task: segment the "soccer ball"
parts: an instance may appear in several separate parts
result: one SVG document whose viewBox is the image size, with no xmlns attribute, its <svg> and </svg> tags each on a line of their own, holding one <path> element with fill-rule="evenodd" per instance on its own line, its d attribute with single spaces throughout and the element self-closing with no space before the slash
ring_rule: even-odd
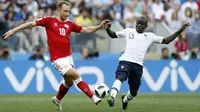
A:
<svg viewBox="0 0 200 112">
<path fill-rule="evenodd" d="M 95 91 L 94 91 L 96 96 L 100 98 L 102 98 L 106 97 L 109 93 L 109 89 L 107 85 L 103 83 L 100 83 L 95 86 Z"/>
</svg>

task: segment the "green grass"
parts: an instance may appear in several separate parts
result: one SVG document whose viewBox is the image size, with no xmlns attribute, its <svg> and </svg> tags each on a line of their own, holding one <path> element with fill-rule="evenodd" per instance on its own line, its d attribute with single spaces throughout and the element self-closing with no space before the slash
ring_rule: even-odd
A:
<svg viewBox="0 0 200 112">
<path fill-rule="evenodd" d="M 129 105 L 128 110 L 124 111 L 122 111 L 121 106 L 121 99 L 119 95 L 117 98 L 115 107 L 110 108 L 107 104 L 106 99 L 103 99 L 103 102 L 98 106 L 94 105 L 92 101 L 82 94 L 68 94 L 64 99 L 63 108 L 63 112 L 200 112 L 200 94 L 198 93 L 146 93 L 142 93 L 137 96 L 133 101 L 131 101 Z M 0 112 L 56 112 L 56 106 L 51 103 L 50 100 L 53 95 L 0 95 Z"/>
</svg>

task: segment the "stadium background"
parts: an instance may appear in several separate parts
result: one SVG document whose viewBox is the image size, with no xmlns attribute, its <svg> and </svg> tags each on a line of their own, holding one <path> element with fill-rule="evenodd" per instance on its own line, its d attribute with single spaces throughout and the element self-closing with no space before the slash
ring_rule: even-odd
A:
<svg viewBox="0 0 200 112">
<path fill-rule="evenodd" d="M 167 46 L 165 45 L 153 44 L 148 51 L 145 57 L 143 78 L 139 96 L 132 103 L 128 111 L 147 112 L 145 111 L 170 112 L 200 112 L 199 98 L 200 86 L 200 62 L 199 58 L 200 38 L 200 0 L 193 1 L 191 0 L 105 0 L 69 0 L 72 5 L 71 13 L 69 20 L 83 26 L 89 26 L 98 24 L 104 19 L 109 19 L 113 21 L 112 30 L 117 31 L 127 27 L 134 27 L 137 18 L 143 16 L 147 17 L 149 21 L 149 26 L 146 31 L 153 32 L 158 35 L 166 37 L 176 31 L 184 22 L 188 22 L 192 25 L 182 33 L 179 40 L 178 38 Z M 48 100 L 55 94 L 62 79 L 58 72 L 54 69 L 49 61 L 49 55 L 46 40 L 46 34 L 44 28 L 38 27 L 24 30 L 17 33 L 10 39 L 5 40 L 1 37 L 6 31 L 15 27 L 25 22 L 34 20 L 46 16 L 52 16 L 56 14 L 55 6 L 57 0 L 0 0 L 0 86 L 0 111 L 13 112 L 30 112 L 34 111 L 52 112 L 56 110 Z M 115 70 L 118 63 L 118 59 L 125 47 L 125 40 L 121 39 L 111 40 L 103 29 L 93 34 L 71 34 L 71 46 L 77 70 L 80 72 L 84 80 L 89 83 L 91 89 L 96 83 L 105 82 L 110 88 L 114 80 Z M 67 111 L 107 111 L 111 112 L 116 111 L 121 111 L 120 106 L 120 98 L 117 99 L 117 103 L 115 108 L 109 108 L 105 101 L 98 107 L 91 105 L 91 102 L 82 94 L 79 95 L 80 91 L 74 86 L 70 91 L 70 95 L 64 99 L 65 104 L 64 109 Z M 30 56 L 38 53 L 44 55 L 44 60 L 29 60 Z M 129 90 L 126 82 L 122 87 L 122 92 Z"/>
</svg>

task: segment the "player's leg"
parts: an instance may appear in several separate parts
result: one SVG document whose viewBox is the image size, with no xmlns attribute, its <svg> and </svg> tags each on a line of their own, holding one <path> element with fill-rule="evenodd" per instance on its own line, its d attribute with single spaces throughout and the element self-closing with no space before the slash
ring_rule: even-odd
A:
<svg viewBox="0 0 200 112">
<path fill-rule="evenodd" d="M 66 74 L 69 69 L 72 68 L 72 67 L 73 66 L 68 63 L 64 64 L 60 62 L 63 60 L 59 60 L 55 61 L 52 63 L 56 70 L 57 69 L 60 73 L 61 71 L 61 75 L 62 75 L 64 79 L 63 83 L 61 83 L 61 86 L 60 84 L 58 92 L 56 96 L 57 100 L 60 100 L 58 101 L 62 100 L 62 99 L 68 91 L 71 86 L 73 85 L 73 80 L 69 77 L 71 76 L 67 76 Z"/>
<path fill-rule="evenodd" d="M 128 91 L 126 95 L 124 95 L 120 98 L 122 98 L 122 109 L 126 110 L 128 105 L 128 102 L 132 100 L 133 98 L 137 96 L 138 91 L 141 84 L 142 71 L 142 67 L 140 66 L 136 67 L 133 68 L 135 68 L 133 73 L 129 75 L 128 80 L 129 80 L 128 82 L 130 90 Z"/>
<path fill-rule="evenodd" d="M 66 74 L 71 77 L 71 78 L 74 82 L 74 84 L 76 84 L 79 89 L 83 92 L 90 98 L 93 100 L 96 105 L 100 102 L 101 102 L 101 99 L 94 95 L 92 91 L 90 89 L 87 83 L 83 81 L 82 80 L 79 73 L 74 69 L 72 67 L 71 70 L 70 68 Z"/>
<path fill-rule="evenodd" d="M 64 82 L 62 83 L 61 84 L 59 87 L 58 93 L 57 93 L 56 97 L 59 101 L 63 99 L 62 98 L 66 95 L 64 94 L 68 94 L 67 93 L 73 84 L 73 80 L 72 79 L 71 80 L 69 76 L 65 75 L 62 77 L 66 80 L 62 81 Z"/>
<path fill-rule="evenodd" d="M 59 88 L 58 92 L 56 96 L 52 97 L 51 101 L 57 106 L 59 111 L 61 111 L 62 110 L 61 101 L 70 88 L 73 84 L 73 81 L 70 76 L 67 76 L 66 74 L 69 69 L 72 68 L 73 63 L 72 65 L 70 64 L 69 63 L 69 59 L 67 58 L 61 58 L 53 62 L 52 63 L 52 64 L 56 70 L 58 70 L 62 75 L 64 79 L 63 84 L 62 82 Z"/>
<path fill-rule="evenodd" d="M 64 80 L 62 84 L 60 86 L 58 92 L 56 96 L 52 97 L 51 101 L 55 104 L 57 105 L 55 106 L 57 106 L 59 111 L 63 110 L 62 109 L 61 101 L 65 95 L 65 93 L 66 95 L 68 91 L 73 84 L 73 82 L 70 78 L 70 81 L 68 77 L 68 80 Z"/>
<path fill-rule="evenodd" d="M 88 96 L 93 99 L 93 102 L 94 100 L 95 104 L 98 104 L 101 100 L 101 99 L 93 95 L 93 94 L 87 84 L 83 81 L 82 81 L 80 76 L 75 70 L 72 66 L 74 65 L 73 60 L 71 56 L 66 57 L 62 58 L 56 60 L 56 61 L 53 62 L 53 66 L 59 71 L 60 71 L 63 76 L 65 81 L 67 85 L 71 85 L 72 83 L 72 82 L 76 84 L 77 86 L 78 87 Z M 64 93 L 65 90 L 63 89 L 59 89 Z"/>
<path fill-rule="evenodd" d="M 116 75 L 116 79 L 113 84 L 112 87 L 110 94 L 110 96 L 107 101 L 110 107 L 113 107 L 115 104 L 115 99 L 117 95 L 120 90 L 122 84 L 126 79 L 128 72 L 118 72 Z"/>
<path fill-rule="evenodd" d="M 129 70 L 130 68 L 128 64 L 126 63 L 128 62 L 120 62 L 117 68 L 116 75 L 116 79 L 113 84 L 110 94 L 110 96 L 107 101 L 110 107 L 114 106 L 115 99 L 117 94 L 120 90 L 121 86 L 124 81 L 126 81 L 127 78 L 129 74 L 130 70 Z"/>
</svg>

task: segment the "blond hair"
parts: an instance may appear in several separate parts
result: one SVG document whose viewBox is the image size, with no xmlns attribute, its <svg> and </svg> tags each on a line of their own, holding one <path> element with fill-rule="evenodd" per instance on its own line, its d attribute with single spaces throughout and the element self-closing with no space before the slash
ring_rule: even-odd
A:
<svg viewBox="0 0 200 112">
<path fill-rule="evenodd" d="M 65 3 L 65 5 L 70 6 L 70 3 L 64 0 L 60 0 L 57 4 L 57 8 L 59 8 L 60 9 Z"/>
</svg>

